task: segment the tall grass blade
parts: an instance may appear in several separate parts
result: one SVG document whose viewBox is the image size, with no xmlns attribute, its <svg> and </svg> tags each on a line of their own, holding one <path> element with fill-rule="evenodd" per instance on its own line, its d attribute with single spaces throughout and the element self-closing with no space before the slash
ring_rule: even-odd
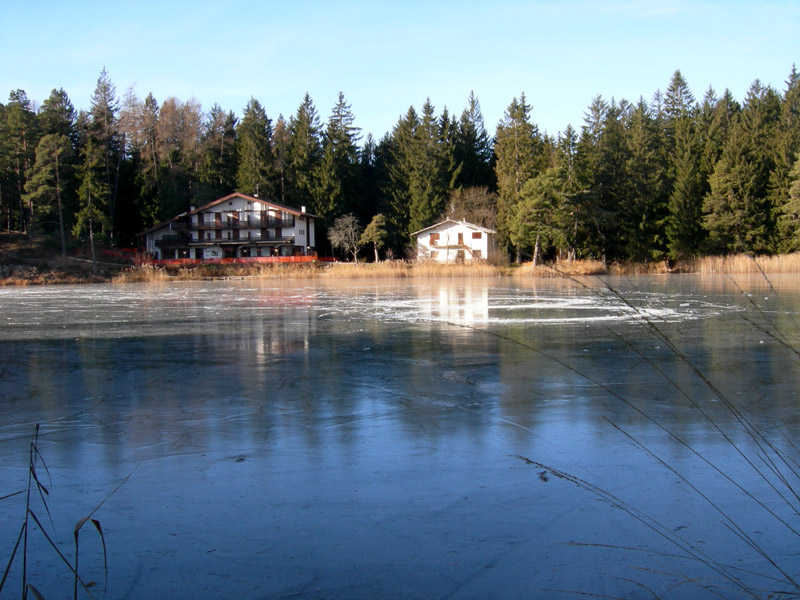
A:
<svg viewBox="0 0 800 600">
<path fill-rule="evenodd" d="M 704 565 L 728 581 L 741 591 L 754 598 L 759 598 L 757 592 L 751 588 L 728 570 L 726 566 L 716 561 L 696 546 L 676 533 L 652 516 L 619 498 L 607 490 L 566 472 L 559 470 L 517 454 L 516 458 L 539 469 L 544 469 L 556 477 L 569 482 L 593 494 L 604 501 L 626 513 L 658 535 L 666 540 L 684 552 L 686 556 Z"/>
<path fill-rule="evenodd" d="M 79 541 L 80 531 L 85 523 L 90 521 L 99 534 L 103 550 L 104 570 L 105 581 L 104 585 L 107 590 L 108 578 L 108 573 L 107 550 L 103 531 L 100 522 L 96 519 L 91 518 L 87 516 L 78 521 L 74 529 L 75 555 L 74 574 L 75 572 L 74 587 L 74 598 L 77 600 L 79 564 Z"/>
<path fill-rule="evenodd" d="M 3 576 L 0 580 L 0 591 L 1 593 L 6 581 L 18 549 L 20 545 L 24 532 L 26 528 L 26 524 L 27 523 L 23 522 L 17 539 L 6 567 Z"/>
<path fill-rule="evenodd" d="M 108 576 L 107 549 L 103 531 L 99 520 L 92 518 L 99 508 L 124 485 L 137 469 L 134 468 L 124 479 L 91 510 L 90 513 L 78 521 L 75 526 L 73 532 L 75 544 L 75 565 L 73 570 L 75 575 L 74 592 L 74 597 L 77 598 L 78 569 L 79 557 L 79 535 L 81 530 L 87 521 L 91 521 L 100 536 L 103 552 L 105 587 L 107 590 Z"/>
<path fill-rule="evenodd" d="M 31 592 L 37 600 L 45 600 L 45 598 L 32 584 L 28 584 L 27 586 L 27 590 Z"/>
<path fill-rule="evenodd" d="M 17 495 L 24 494 L 26 490 L 19 490 L 21 491 L 14 492 L 10 494 L 0 497 L 0 501 L 13 497 Z"/>
<path fill-rule="evenodd" d="M 49 544 L 69 570 L 74 574 L 81 586 L 92 599 L 93 597 L 89 588 L 74 569 L 68 558 L 63 554 L 54 541 L 48 534 L 35 514 L 31 511 L 28 513 L 38 526 L 41 532 Z"/>
<path fill-rule="evenodd" d="M 760 555 L 783 576 L 782 582 L 790 584 L 800 590 L 800 584 L 774 561 L 763 548 L 752 539 L 736 522 L 728 513 L 677 470 L 642 443 L 611 420 L 607 418 L 605 420 L 630 440 L 645 453 L 652 457 L 694 491 L 701 498 L 724 518 L 723 524 Z"/>
</svg>

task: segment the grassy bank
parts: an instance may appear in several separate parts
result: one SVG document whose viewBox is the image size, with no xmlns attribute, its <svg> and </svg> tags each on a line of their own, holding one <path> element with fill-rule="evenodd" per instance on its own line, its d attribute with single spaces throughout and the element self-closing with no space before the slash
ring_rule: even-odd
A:
<svg viewBox="0 0 800 600">
<path fill-rule="evenodd" d="M 129 264 L 123 259 L 119 259 L 103 254 L 101 260 L 97 262 L 97 274 L 93 273 L 89 249 L 81 246 L 69 246 L 66 259 L 61 257 L 60 247 L 47 238 L 31 238 L 25 235 L 16 233 L 0 233 L 0 286 L 99 283 L 110 281 L 113 276 Z"/>
</svg>

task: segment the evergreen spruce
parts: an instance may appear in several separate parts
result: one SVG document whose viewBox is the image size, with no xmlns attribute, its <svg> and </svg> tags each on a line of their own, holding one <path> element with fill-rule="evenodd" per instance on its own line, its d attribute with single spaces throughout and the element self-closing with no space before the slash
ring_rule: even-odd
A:
<svg viewBox="0 0 800 600">
<path fill-rule="evenodd" d="M 246 194 L 269 198 L 275 193 L 273 187 L 274 175 L 273 171 L 272 134 L 272 124 L 261 104 L 255 98 L 251 98 L 244 110 L 242 118 L 236 131 L 238 165 L 236 175 L 236 183 L 237 191 Z"/>
<path fill-rule="evenodd" d="M 460 171 L 455 183 L 455 187 L 483 187 L 493 188 L 496 184 L 491 162 L 493 154 L 491 140 L 486 130 L 479 102 L 473 91 L 469 93 L 468 105 L 462 113 L 457 125 L 454 141 L 454 159 L 456 164 L 460 166 Z"/>
<path fill-rule="evenodd" d="M 321 131 L 319 119 L 314 104 L 307 92 L 296 114 L 290 121 L 291 141 L 289 145 L 287 164 L 287 171 L 288 189 L 286 195 L 290 205 L 297 207 L 307 206 L 312 213 L 318 193 L 318 185 L 316 179 L 322 155 Z"/>
<path fill-rule="evenodd" d="M 509 247 L 516 255 L 517 261 L 521 260 L 522 253 L 526 248 L 513 242 L 511 233 L 514 227 L 514 216 L 517 212 L 517 205 L 521 202 L 523 186 L 538 173 L 540 167 L 541 145 L 538 129 L 530 120 L 531 107 L 527 104 L 524 93 L 518 98 L 514 98 L 507 109 L 502 120 L 498 126 L 495 138 L 496 172 L 498 191 L 497 227 L 499 240 Z M 518 236 L 514 236 L 514 240 L 523 240 Z"/>
<path fill-rule="evenodd" d="M 88 134 L 94 148 L 93 152 L 97 152 L 102 162 L 105 185 L 111 191 L 106 206 L 108 213 L 108 225 L 115 223 L 116 202 L 118 194 L 119 175 L 122 158 L 118 128 L 118 114 L 120 106 L 116 94 L 116 87 L 111 81 L 105 68 L 103 68 L 91 97 L 90 119 L 88 125 Z M 113 228 L 106 233 L 113 239 Z"/>
</svg>

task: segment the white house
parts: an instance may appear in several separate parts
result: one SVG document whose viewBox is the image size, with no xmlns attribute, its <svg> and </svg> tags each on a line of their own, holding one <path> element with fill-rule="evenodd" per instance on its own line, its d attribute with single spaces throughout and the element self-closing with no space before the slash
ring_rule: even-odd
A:
<svg viewBox="0 0 800 600">
<path fill-rule="evenodd" d="M 448 219 L 429 227 L 413 233 L 417 246 L 417 259 L 447 263 L 489 259 L 493 257 L 495 252 L 495 231 L 463 221 L 456 221 Z"/>
<path fill-rule="evenodd" d="M 278 203 L 239 193 L 234 193 L 161 223 L 139 234 L 144 240 L 143 246 L 148 253 L 158 259 L 209 259 L 305 255 L 313 254 L 315 243 L 315 217 L 305 212 Z"/>
</svg>

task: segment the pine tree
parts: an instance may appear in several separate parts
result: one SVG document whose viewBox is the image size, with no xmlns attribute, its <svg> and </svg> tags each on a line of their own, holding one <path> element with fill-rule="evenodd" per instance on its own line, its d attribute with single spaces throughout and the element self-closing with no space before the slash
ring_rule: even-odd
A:
<svg viewBox="0 0 800 600">
<path fill-rule="evenodd" d="M 763 196 L 759 196 L 759 176 L 757 164 L 752 157 L 746 143 L 746 133 L 743 127 L 736 126 L 710 179 L 710 191 L 704 201 L 704 225 L 708 232 L 711 251 L 720 253 L 741 252 L 754 253 L 766 251 L 767 247 L 769 216 Z"/>
<path fill-rule="evenodd" d="M 712 139 L 715 109 L 719 101 L 713 88 L 709 87 L 705 93 L 702 102 L 699 106 L 695 123 L 696 131 L 698 177 L 700 184 L 701 196 L 704 197 L 708 191 L 708 180 L 719 157 L 721 146 Z"/>
<path fill-rule="evenodd" d="M 198 204 L 203 204 L 226 195 L 235 189 L 236 174 L 238 161 L 236 151 L 236 133 L 237 119 L 232 111 L 225 112 L 219 105 L 215 104 L 210 110 L 206 119 L 202 136 L 202 163 L 200 181 L 205 185 L 205 190 L 197 194 L 195 198 Z"/>
<path fill-rule="evenodd" d="M 659 138 L 657 126 L 648 106 L 644 99 L 640 99 L 638 103 L 631 111 L 626 125 L 626 136 L 629 153 L 626 168 L 627 191 L 620 209 L 627 223 L 627 232 L 624 253 L 627 258 L 638 261 L 646 261 L 660 257 L 667 250 L 663 223 L 666 215 L 666 168 L 659 147 Z"/>
<path fill-rule="evenodd" d="M 578 136 L 573 127 L 569 124 L 564 132 L 560 134 L 556 143 L 557 149 L 557 154 L 556 167 L 561 168 L 569 185 L 573 187 L 577 186 L 575 161 L 577 152 Z"/>
<path fill-rule="evenodd" d="M 326 223 L 331 223 L 336 216 L 352 212 L 356 207 L 358 164 L 358 144 L 360 128 L 355 127 L 350 105 L 346 103 L 343 93 L 340 92 L 328 122 L 324 137 L 322 158 L 318 166 L 317 177 L 319 189 L 314 211 Z"/>
<path fill-rule="evenodd" d="M 462 112 L 455 134 L 454 158 L 456 164 L 460 166 L 460 171 L 455 183 L 456 187 L 478 187 L 485 186 L 493 189 L 496 183 L 491 163 L 493 154 L 491 141 L 485 127 L 479 102 L 474 92 L 470 92 L 467 108 Z"/>
<path fill-rule="evenodd" d="M 291 140 L 287 160 L 287 178 L 289 184 L 287 194 L 291 205 L 312 207 L 315 201 L 318 186 L 316 180 L 316 174 L 322 154 L 322 146 L 320 138 L 320 122 L 314 105 L 308 93 L 306 93 L 302 102 L 290 123 Z"/>
<path fill-rule="evenodd" d="M 785 200 L 780 208 L 780 224 L 783 237 L 782 242 L 782 250 L 786 252 L 793 252 L 800 251 L 800 154 L 797 154 L 793 166 L 789 173 L 788 178 L 789 182 L 787 195 Z"/>
<path fill-rule="evenodd" d="M 409 234 L 433 224 L 444 208 L 449 190 L 453 189 L 453 169 L 452 148 L 445 143 L 450 122 L 446 116 L 440 121 L 436 118 L 433 106 L 428 99 L 423 106 L 422 117 L 416 130 L 412 145 L 411 168 L 409 183 Z"/>
<path fill-rule="evenodd" d="M 384 138 L 379 146 L 379 153 L 383 159 L 383 166 L 386 171 L 383 193 L 385 199 L 382 213 L 386 216 L 391 245 L 398 249 L 404 248 L 410 241 L 409 233 L 414 231 L 410 226 L 411 187 L 415 172 L 415 142 L 420 122 L 415 108 L 411 105 L 406 114 L 399 119 L 391 134 Z"/>
<path fill-rule="evenodd" d="M 116 96 L 116 88 L 111 81 L 105 68 L 103 68 L 99 77 L 94 91 L 91 97 L 90 117 L 88 134 L 102 160 L 105 183 L 110 191 L 110 195 L 107 207 L 109 217 L 108 222 L 112 226 L 115 221 L 116 205 L 118 194 L 119 175 L 122 157 L 118 129 L 118 121 L 119 103 Z M 113 230 L 108 232 L 113 239 Z"/>
<path fill-rule="evenodd" d="M 10 93 L 9 100 L 3 111 L 3 119 L 0 123 L 0 139 L 4 142 L 0 150 L 0 167 L 3 173 L 2 200 L 7 212 L 7 221 L 9 230 L 14 222 L 20 232 L 27 232 L 32 216 L 32 206 L 26 206 L 23 199 L 26 174 L 35 162 L 35 151 L 39 136 L 36 116 L 32 109 L 32 105 L 24 90 L 15 90 Z"/>
<path fill-rule="evenodd" d="M 41 132 L 44 135 L 53 134 L 66 136 L 69 140 L 71 144 L 75 144 L 77 140 L 76 123 L 76 111 L 66 92 L 62 89 L 53 89 L 50 95 L 44 102 L 38 114 L 38 119 Z"/>
<path fill-rule="evenodd" d="M 69 160 L 73 151 L 69 138 L 63 134 L 50 133 L 42 137 L 36 149 L 36 160 L 30 172 L 25 187 L 26 192 L 25 199 L 32 207 L 35 220 L 41 221 L 54 214 L 58 220 L 62 259 L 66 257 L 66 241 L 64 217 L 64 198 Z"/>
<path fill-rule="evenodd" d="M 379 262 L 379 257 L 378 253 L 379 249 L 383 247 L 387 236 L 386 228 L 386 218 L 381 214 L 375 215 L 361 235 L 359 242 L 360 245 L 373 244 L 374 254 L 374 259 L 375 263 Z"/>
<path fill-rule="evenodd" d="M 666 234 L 670 256 L 677 259 L 693 256 L 698 252 L 703 242 L 702 216 L 703 210 L 703 190 L 697 160 L 696 142 L 691 129 L 687 126 L 677 133 L 673 152 L 672 169 L 672 188 L 668 206 L 669 212 L 666 223 Z"/>
<path fill-rule="evenodd" d="M 683 127 L 686 121 L 692 121 L 696 112 L 694 97 L 680 71 L 676 70 L 673 75 L 664 97 L 664 110 L 667 121 L 666 123 L 669 139 L 673 141 L 677 133 L 677 129 Z"/>
<path fill-rule="evenodd" d="M 163 176 L 157 148 L 157 131 L 159 112 L 159 104 L 151 92 L 145 100 L 127 108 L 132 114 L 125 116 L 124 121 L 132 125 L 128 135 L 137 168 L 135 179 L 137 190 L 137 205 L 141 221 L 144 226 L 150 226 L 173 215 L 168 215 L 166 210 L 161 205 L 161 189 Z"/>
<path fill-rule="evenodd" d="M 242 119 L 237 129 L 237 143 L 238 165 L 236 176 L 237 190 L 242 193 L 259 195 L 263 197 L 269 197 L 274 193 L 273 186 L 274 177 L 273 168 L 274 161 L 271 144 L 272 132 L 272 124 L 261 104 L 256 99 L 251 98 L 244 110 Z"/>
<path fill-rule="evenodd" d="M 770 173 L 768 187 L 769 204 L 775 207 L 778 220 L 776 235 L 776 249 L 782 251 L 794 247 L 794 232 L 785 229 L 786 221 L 784 206 L 790 194 L 790 188 L 793 183 L 792 178 L 793 166 L 800 151 L 800 76 L 794 65 L 786 82 L 786 88 L 781 103 L 780 117 L 773 131 L 771 142 L 773 158 L 773 167 Z"/>
<path fill-rule="evenodd" d="M 79 237 L 85 232 L 89 236 L 93 273 L 97 273 L 97 266 L 95 246 L 95 237 L 97 230 L 104 233 L 109 228 L 110 222 L 107 211 L 107 206 L 110 195 L 110 190 L 104 176 L 104 153 L 102 148 L 98 148 L 91 139 L 82 150 L 82 164 L 79 172 L 80 186 L 78 192 L 79 209 L 75 216 L 75 222 L 72 232 L 74 236 Z"/>
<path fill-rule="evenodd" d="M 625 170 L 629 159 L 629 154 L 622 122 L 624 111 L 612 98 L 610 104 L 598 96 L 592 102 L 587 113 L 578 146 L 576 161 L 579 185 L 582 191 L 581 195 L 582 215 L 586 236 L 584 242 L 586 254 L 606 260 L 622 257 L 624 248 L 632 231 L 630 223 L 620 220 L 620 207 L 624 206 L 627 182 Z"/>
<path fill-rule="evenodd" d="M 533 247 L 533 262 L 536 266 L 541 260 L 543 253 L 552 247 L 562 250 L 569 244 L 567 239 L 570 222 L 568 211 L 569 204 L 564 190 L 565 176 L 558 168 L 551 168 L 525 183 L 521 192 L 520 200 L 515 206 L 508 235 L 512 244 L 517 247 Z"/>
<path fill-rule="evenodd" d="M 667 120 L 665 126 L 666 151 L 669 162 L 667 173 L 670 188 L 666 224 L 666 235 L 669 252 L 672 258 L 683 258 L 695 255 L 703 241 L 701 222 L 704 191 L 701 181 L 699 142 L 697 131 L 696 118 L 699 112 L 693 96 L 680 72 L 676 70 L 665 95 L 665 112 Z"/>
<path fill-rule="evenodd" d="M 375 215 L 379 213 L 380 184 L 379 182 L 382 171 L 382 164 L 379 165 L 378 147 L 370 133 L 360 149 L 357 181 L 358 187 L 356 194 L 360 201 L 354 214 L 363 222 L 367 222 Z"/>
<path fill-rule="evenodd" d="M 503 119 L 498 126 L 495 138 L 496 171 L 498 190 L 497 228 L 500 240 L 515 249 L 518 262 L 524 248 L 513 243 L 510 235 L 514 225 L 513 221 L 521 198 L 522 189 L 526 182 L 536 176 L 540 170 L 541 142 L 537 128 L 530 120 L 531 107 L 527 103 L 523 93 L 519 100 L 514 98 L 505 113 Z"/>
<path fill-rule="evenodd" d="M 276 189 L 275 194 L 279 203 L 286 204 L 287 200 L 287 187 L 289 179 L 288 171 L 289 167 L 289 160 L 291 141 L 291 135 L 290 126 L 281 114 L 275 122 L 273 135 L 274 170 L 276 181 Z"/>
<path fill-rule="evenodd" d="M 753 168 L 753 198 L 763 213 L 765 230 L 763 234 L 763 242 L 758 244 L 760 251 L 774 251 L 779 244 L 777 237 L 777 205 L 781 202 L 770 193 L 770 177 L 776 175 L 776 143 L 781 111 L 780 95 L 772 88 L 763 86 L 757 79 L 749 89 L 742 109 L 740 123 L 747 154 Z M 788 175 L 788 170 L 783 176 Z"/>
</svg>

